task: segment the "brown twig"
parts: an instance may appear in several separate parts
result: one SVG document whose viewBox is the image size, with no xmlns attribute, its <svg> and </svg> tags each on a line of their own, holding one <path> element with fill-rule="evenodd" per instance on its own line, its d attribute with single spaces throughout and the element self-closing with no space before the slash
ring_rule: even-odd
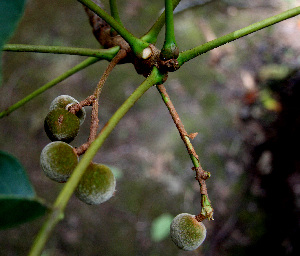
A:
<svg viewBox="0 0 300 256">
<path fill-rule="evenodd" d="M 109 64 L 106 69 L 98 83 L 93 95 L 92 95 L 88 97 L 83 101 L 77 104 L 75 104 L 69 109 L 70 113 L 72 110 L 74 114 L 82 108 L 83 106 L 92 105 L 91 121 L 90 130 L 90 134 L 87 142 L 76 148 L 76 151 L 77 155 L 81 155 L 85 153 L 85 152 L 89 147 L 92 142 L 96 139 L 99 125 L 98 111 L 99 109 L 99 98 L 103 87 L 109 75 L 113 69 L 122 59 L 126 57 L 127 53 L 128 52 L 124 49 L 120 49 L 119 51 Z"/>
<path fill-rule="evenodd" d="M 81 145 L 80 147 L 76 148 L 76 152 L 78 156 L 84 154 L 85 152 L 89 147 L 92 142 L 96 139 L 98 127 L 99 125 L 98 110 L 99 106 L 98 99 L 95 99 L 92 105 L 92 112 L 91 117 L 92 115 L 90 129 L 90 134 L 87 142 Z"/>
<path fill-rule="evenodd" d="M 188 135 L 181 120 L 180 119 L 178 114 L 163 84 L 156 86 L 161 95 L 167 107 L 181 137 L 193 162 L 194 166 L 192 169 L 197 173 L 195 177 L 198 182 L 200 187 L 201 201 L 202 210 L 209 210 L 208 214 L 204 211 L 205 215 L 201 213 L 195 217 L 199 222 L 206 218 L 212 219 L 212 214 L 213 210 L 210 205 L 210 200 L 209 202 L 208 195 L 205 180 L 210 177 L 210 173 L 203 170 L 200 163 L 199 158 L 190 140 L 191 139 L 195 138 L 196 134 L 195 133 Z M 208 203 L 210 208 L 206 208 Z"/>
<path fill-rule="evenodd" d="M 101 78 L 98 83 L 96 88 L 94 92 L 94 97 L 95 95 L 96 99 L 99 99 L 100 94 L 105 83 L 109 75 L 114 68 L 122 59 L 126 57 L 127 53 L 128 52 L 124 49 L 120 49 L 118 53 L 116 55 L 111 61 L 107 67 Z"/>
<path fill-rule="evenodd" d="M 91 106 L 95 100 L 96 99 L 94 95 L 92 95 L 88 97 L 84 100 L 80 102 L 69 106 L 68 111 L 72 113 L 72 114 L 76 114 L 79 111 L 84 107 L 87 106 Z"/>
<path fill-rule="evenodd" d="M 199 166 L 195 166 L 193 169 L 198 170 L 199 168 L 201 175 L 197 175 L 197 176 L 202 178 L 202 173 L 204 172 L 200 164 L 199 158 L 192 144 L 191 143 L 189 138 L 191 137 L 192 139 L 195 138 L 195 133 L 191 135 L 189 135 L 186 131 L 182 122 L 170 98 L 163 84 L 159 85 L 157 85 L 157 88 L 160 93 L 161 94 L 166 105 L 175 124 L 180 135 L 180 136 L 184 143 L 190 156 L 193 156 L 197 161 Z"/>
</svg>

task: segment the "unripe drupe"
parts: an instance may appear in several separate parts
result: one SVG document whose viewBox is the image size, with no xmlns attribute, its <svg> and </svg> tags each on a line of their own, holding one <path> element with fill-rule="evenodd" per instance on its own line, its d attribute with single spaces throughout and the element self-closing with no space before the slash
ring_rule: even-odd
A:
<svg viewBox="0 0 300 256">
<path fill-rule="evenodd" d="M 195 216 L 187 213 L 181 213 L 174 218 L 171 224 L 170 228 L 170 232 L 171 238 L 176 245 L 181 249 L 188 251 L 194 250 L 200 246 L 203 242 L 206 236 L 206 229 L 203 223 L 196 220 Z"/>
<path fill-rule="evenodd" d="M 57 97 L 51 102 L 49 110 L 51 111 L 54 109 L 59 108 L 63 108 L 68 110 L 68 107 L 73 104 L 78 103 L 79 103 L 76 99 L 68 95 L 61 95 Z M 84 121 L 86 116 L 86 112 L 84 108 L 81 108 L 76 114 L 76 115 L 80 120 L 80 126 Z"/>
<path fill-rule="evenodd" d="M 90 164 L 83 175 L 81 179 L 75 192 L 75 195 L 82 201 L 88 204 L 98 204 L 102 203 L 106 201 L 112 197 L 115 191 L 116 181 L 114 175 L 110 169 L 110 168 L 102 164 L 90 163 Z"/>
<path fill-rule="evenodd" d="M 50 140 L 55 141 L 63 141 L 68 143 L 74 140 L 74 139 L 77 135 L 79 131 L 80 123 L 79 118 L 65 109 L 61 108 L 56 108 L 49 112 L 46 117 L 44 123 L 44 128 L 46 133 Z"/>
<path fill-rule="evenodd" d="M 45 146 L 41 153 L 40 160 L 41 167 L 44 172 L 46 176 L 55 181 L 60 182 L 66 182 L 69 177 L 77 165 L 78 163 L 78 157 L 74 150 L 72 146 L 64 142 L 56 141 L 57 142 L 52 142 Z"/>
</svg>

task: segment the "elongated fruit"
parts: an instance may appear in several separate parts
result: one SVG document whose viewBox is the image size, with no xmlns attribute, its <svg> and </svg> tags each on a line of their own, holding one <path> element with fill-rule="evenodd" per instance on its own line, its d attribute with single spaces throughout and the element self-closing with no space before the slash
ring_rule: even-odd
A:
<svg viewBox="0 0 300 256">
<path fill-rule="evenodd" d="M 66 143 L 59 141 L 55 141 L 57 142 L 52 142 L 45 146 L 41 152 L 40 161 L 41 166 L 46 176 L 55 181 L 60 182 L 66 182 L 75 168 L 78 163 L 78 155 L 74 152 L 73 147 Z"/>
<path fill-rule="evenodd" d="M 65 109 L 61 108 L 58 108 L 54 109 L 48 113 L 45 119 L 44 126 L 45 131 L 50 140 L 55 141 L 63 141 L 68 143 L 74 140 L 74 139 L 77 135 L 79 131 L 80 123 L 79 118 Z"/>
<path fill-rule="evenodd" d="M 188 251 L 194 250 L 200 246 L 203 242 L 206 236 L 206 229 L 203 223 L 196 220 L 194 215 L 186 213 L 181 213 L 174 218 L 170 226 L 170 232 L 171 238 L 176 245 L 181 249 Z"/>
<path fill-rule="evenodd" d="M 106 201 L 112 197 L 115 191 L 116 181 L 114 176 L 110 168 L 102 164 L 90 163 L 90 164 L 83 175 L 76 189 L 75 194 L 80 200 L 88 204 L 98 204 L 102 203 Z"/>
<path fill-rule="evenodd" d="M 57 97 L 51 102 L 49 110 L 51 111 L 57 108 L 63 108 L 68 110 L 67 108 L 71 105 L 77 103 L 79 103 L 76 99 L 68 95 L 61 95 Z M 76 115 L 79 118 L 80 122 L 80 126 L 84 121 L 86 116 L 86 112 L 84 108 L 83 108 L 77 112 Z"/>
</svg>

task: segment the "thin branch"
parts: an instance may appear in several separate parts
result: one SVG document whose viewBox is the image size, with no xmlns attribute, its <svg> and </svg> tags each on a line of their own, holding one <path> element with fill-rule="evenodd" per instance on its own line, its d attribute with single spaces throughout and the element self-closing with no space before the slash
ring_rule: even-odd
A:
<svg viewBox="0 0 300 256">
<path fill-rule="evenodd" d="M 174 29 L 173 10 L 173 5 L 172 0 L 165 0 L 165 21 L 166 25 L 165 34 L 165 39 L 163 47 L 161 51 L 161 55 L 163 59 L 167 60 L 172 59 L 176 59 L 178 56 L 179 52 L 178 48 L 176 44 Z"/>
<path fill-rule="evenodd" d="M 157 40 L 157 38 L 162 28 L 165 24 L 165 10 L 156 21 L 147 33 L 141 38 L 142 40 L 152 44 L 155 44 Z M 173 10 L 174 10 L 181 0 L 174 0 L 172 1 L 173 5 Z"/>
<path fill-rule="evenodd" d="M 110 5 L 111 16 L 118 22 L 123 26 L 123 25 L 120 18 L 117 6 L 116 0 L 111 0 L 109 1 Z"/>
<path fill-rule="evenodd" d="M 202 168 L 200 164 L 199 158 L 191 142 L 190 141 L 189 136 L 185 129 L 183 124 L 173 104 L 168 94 L 164 85 L 158 85 L 157 88 L 164 102 L 167 107 L 174 122 L 180 135 L 180 136 L 184 143 L 190 156 L 195 168 L 201 167 L 199 168 L 203 169 Z"/>
<path fill-rule="evenodd" d="M 119 49 L 117 46 L 109 49 L 99 49 L 77 48 L 73 47 L 53 46 L 29 45 L 19 44 L 8 44 L 3 46 L 3 51 L 18 52 L 28 52 L 43 53 L 64 54 L 73 55 L 86 56 L 95 57 L 103 59 L 110 61 L 117 53 Z"/>
<path fill-rule="evenodd" d="M 47 219 L 44 223 L 36 238 L 30 251 L 29 256 L 37 256 L 41 254 L 44 247 L 52 231 L 57 223 L 61 220 L 66 206 L 69 200 L 77 186 L 84 172 L 106 139 L 116 126 L 123 117 L 131 108 L 140 97 L 150 88 L 154 85 L 162 83 L 164 79 L 164 75 L 159 72 L 155 67 L 152 72 L 149 76 L 129 97 L 114 114 L 103 128 L 94 142 L 90 146 L 82 158 L 58 196 L 51 211 L 50 212 Z"/>
<path fill-rule="evenodd" d="M 180 135 L 180 136 L 184 143 L 192 161 L 194 166 L 192 169 L 196 171 L 196 177 L 195 177 L 198 182 L 200 186 L 201 202 L 202 210 L 200 214 L 209 219 L 213 219 L 213 209 L 208 198 L 208 195 L 205 180 L 210 177 L 210 173 L 203 170 L 200 163 L 199 158 L 191 142 L 190 143 L 190 138 L 194 138 L 196 135 L 194 134 L 188 135 L 181 120 L 180 119 L 178 114 L 163 84 L 156 86 L 164 102 L 167 107 L 174 122 Z M 203 217 L 199 218 L 199 220 Z"/>
<path fill-rule="evenodd" d="M 275 24 L 284 20 L 291 18 L 300 14 L 300 6 L 295 8 L 294 8 L 271 17 L 246 27 L 223 36 L 199 46 L 189 50 L 183 52 L 179 54 L 178 61 L 179 66 L 183 65 L 186 62 L 200 55 L 220 46 L 237 39 L 245 36 L 262 29 Z"/>
<path fill-rule="evenodd" d="M 8 115 L 28 102 L 42 93 L 51 88 L 72 75 L 89 66 L 95 63 L 100 60 L 100 59 L 93 57 L 91 57 L 72 68 L 67 71 L 58 77 L 54 79 L 38 89 L 33 92 L 27 96 L 8 108 L 0 113 L 0 118 L 1 118 Z"/>
<path fill-rule="evenodd" d="M 91 10 L 104 20 L 116 31 L 117 31 L 119 35 L 123 37 L 130 46 L 134 53 L 138 56 L 142 56 L 142 51 L 150 45 L 146 42 L 136 37 L 126 29 L 110 15 L 107 13 L 100 7 L 91 0 L 76 0 L 78 1 Z"/>
<path fill-rule="evenodd" d="M 96 99 L 99 99 L 100 94 L 105 83 L 109 75 L 114 68 L 122 59 L 126 57 L 127 53 L 126 50 L 122 49 L 115 55 L 115 56 L 109 64 L 107 68 L 103 74 L 98 84 L 97 85 L 96 89 L 94 93 Z"/>
<path fill-rule="evenodd" d="M 97 135 L 99 123 L 98 113 L 99 103 L 99 97 L 103 87 L 109 75 L 114 68 L 122 59 L 126 57 L 127 53 L 125 49 L 121 49 L 118 53 L 112 60 L 109 64 L 98 83 L 96 88 L 92 96 L 89 96 L 85 101 L 92 104 L 91 124 L 90 129 L 90 134 L 87 142 L 83 144 L 79 147 L 75 149 L 77 154 L 77 155 L 81 155 L 85 153 L 85 152 L 93 141 L 95 140 Z M 75 104 L 68 110 L 72 113 L 75 113 L 81 109 L 82 108 L 79 107 L 84 105 L 80 103 L 76 104 Z"/>
</svg>

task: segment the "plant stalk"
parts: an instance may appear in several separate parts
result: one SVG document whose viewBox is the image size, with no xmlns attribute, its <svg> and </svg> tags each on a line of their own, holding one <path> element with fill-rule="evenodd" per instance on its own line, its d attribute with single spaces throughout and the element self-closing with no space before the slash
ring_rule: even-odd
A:
<svg viewBox="0 0 300 256">
<path fill-rule="evenodd" d="M 53 208 L 50 212 L 47 219 L 44 223 L 36 238 L 30 251 L 29 256 L 39 256 L 42 252 L 45 245 L 52 231 L 63 215 L 64 210 L 69 200 L 77 186 L 84 172 L 106 139 L 116 126 L 123 117 L 141 96 L 150 88 L 154 85 L 162 83 L 164 79 L 164 75 L 159 72 L 157 68 L 154 68 L 152 72 L 149 76 L 129 97 L 121 106 L 110 119 L 105 126 L 104 126 L 94 142 L 90 146 L 82 158 L 73 172 L 71 176 L 63 188 L 54 203 Z"/>
<path fill-rule="evenodd" d="M 113 29 L 119 33 L 131 47 L 134 53 L 138 56 L 142 56 L 142 54 L 143 50 L 149 46 L 149 43 L 146 42 L 136 37 L 126 29 L 117 21 L 110 15 L 107 13 L 100 7 L 91 0 L 77 0 L 98 15 L 110 25 Z"/>
<path fill-rule="evenodd" d="M 173 104 L 168 94 L 164 85 L 157 85 L 158 92 L 159 92 L 164 102 L 168 109 L 173 120 L 180 135 L 180 136 L 184 143 L 195 168 L 201 167 L 198 155 L 197 155 L 193 146 L 191 142 L 190 141 L 189 136 L 185 129 L 183 124 Z"/>
<path fill-rule="evenodd" d="M 157 40 L 157 38 L 162 28 L 165 24 L 165 18 L 166 12 L 164 11 L 159 17 L 147 33 L 141 38 L 142 40 L 152 44 L 155 44 Z M 174 10 L 181 0 L 172 0 L 173 10 Z"/>
<path fill-rule="evenodd" d="M 288 10 L 279 14 L 266 19 L 241 29 L 220 37 L 214 40 L 208 42 L 204 44 L 183 52 L 179 54 L 178 61 L 179 66 L 183 65 L 186 62 L 200 55 L 220 46 L 237 39 L 245 36 L 262 29 L 280 22 L 287 19 L 291 18 L 300 14 L 300 6 L 295 8 Z"/>
<path fill-rule="evenodd" d="M 3 117 L 8 115 L 28 102 L 42 93 L 56 85 L 60 82 L 66 79 L 72 75 L 89 66 L 100 60 L 99 58 L 91 57 L 90 57 L 74 67 L 70 69 L 64 73 L 46 84 L 33 92 L 5 110 L 1 112 L 0 113 L 0 118 L 4 118 Z"/>
<path fill-rule="evenodd" d="M 123 25 L 120 18 L 117 6 L 116 0 L 110 0 L 109 3 L 110 3 L 110 7 L 111 15 L 117 22 L 123 26 Z"/>
<path fill-rule="evenodd" d="M 193 136 L 187 134 L 187 133 L 181 120 L 180 119 L 178 114 L 163 84 L 156 86 L 164 102 L 167 107 L 174 122 L 182 140 L 183 140 L 189 155 L 193 163 L 196 174 L 196 179 L 198 182 L 200 187 L 201 201 L 202 210 L 201 213 L 204 217 L 209 219 L 209 220 L 213 219 L 213 209 L 208 198 L 208 195 L 205 180 L 210 177 L 210 172 L 205 172 L 201 166 L 198 155 L 196 153 L 195 149 L 190 141 L 190 137 L 195 137 L 195 133 Z"/>
<path fill-rule="evenodd" d="M 28 52 L 43 53 L 64 54 L 73 55 L 86 56 L 95 57 L 103 59 L 110 61 L 117 53 L 119 49 L 119 47 L 118 46 L 108 49 L 99 49 L 77 48 L 73 47 L 53 46 L 29 45 L 21 44 L 6 44 L 8 45 L 4 45 L 3 51 L 18 52 Z"/>
<path fill-rule="evenodd" d="M 179 51 L 176 44 L 174 29 L 173 10 L 173 5 L 172 0 L 165 0 L 165 23 L 166 27 L 165 34 L 165 39 L 163 47 L 161 51 L 161 57 L 166 60 L 172 59 L 176 59 L 178 57 Z"/>
</svg>

